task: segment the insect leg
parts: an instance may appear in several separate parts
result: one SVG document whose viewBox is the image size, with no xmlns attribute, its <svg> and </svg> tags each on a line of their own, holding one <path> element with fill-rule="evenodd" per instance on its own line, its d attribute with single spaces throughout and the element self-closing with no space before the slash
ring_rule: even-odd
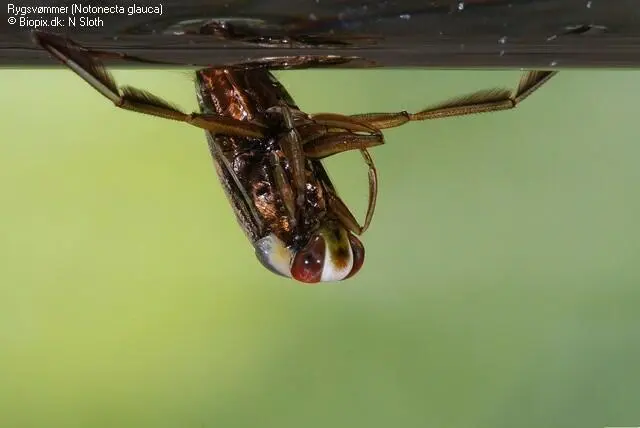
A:
<svg viewBox="0 0 640 428">
<path fill-rule="evenodd" d="M 324 174 L 323 181 L 327 186 L 327 198 L 328 206 L 333 215 L 349 230 L 357 235 L 363 234 L 368 228 L 374 215 L 377 198 L 377 171 L 372 158 L 366 149 L 362 149 L 361 153 L 369 169 L 368 173 L 369 183 L 369 195 L 367 211 L 365 217 L 364 224 L 360 225 L 345 203 L 341 199 L 322 168 L 318 168 L 319 173 Z M 312 162 L 320 162 L 317 160 L 312 160 Z"/>
<path fill-rule="evenodd" d="M 356 119 L 351 116 L 347 116 L 331 113 L 319 113 L 308 115 L 317 125 L 322 125 L 329 128 L 335 128 L 347 130 L 354 132 L 359 132 L 381 134 L 380 129 L 365 121 Z"/>
<path fill-rule="evenodd" d="M 86 48 L 82 46 L 82 51 L 83 51 L 90 55 L 94 58 L 107 59 L 113 59 L 132 62 L 136 62 L 148 64 L 166 65 L 179 66 L 185 66 L 181 63 L 175 63 L 163 61 L 158 61 L 139 57 L 120 52 L 114 51 L 106 51 Z"/>
<path fill-rule="evenodd" d="M 327 200 L 330 211 L 346 229 L 357 235 L 362 235 L 366 229 L 365 228 L 368 224 L 362 225 L 360 225 L 345 203 L 343 202 L 341 198 L 335 195 L 331 195 Z"/>
<path fill-rule="evenodd" d="M 359 235 L 367 230 L 371 222 L 375 209 L 377 198 L 377 171 L 374 163 L 367 149 L 376 146 L 384 144 L 384 136 L 379 130 L 370 125 L 348 117 L 336 114 L 323 113 L 310 116 L 314 123 L 309 134 L 305 136 L 303 143 L 304 153 L 308 158 L 317 160 L 343 152 L 353 150 L 359 150 L 368 167 L 369 197 L 367 211 L 364 223 L 361 227 L 348 208 L 338 196 L 334 189 L 330 189 L 331 193 L 329 204 L 336 217 L 351 231 Z M 351 132 L 339 132 L 339 128 Z"/>
<path fill-rule="evenodd" d="M 381 131 L 364 122 L 359 121 L 343 115 L 329 113 L 312 114 L 308 117 L 313 121 L 311 125 L 307 125 L 300 128 L 303 137 L 302 142 L 305 155 L 311 158 L 320 159 L 339 153 L 352 150 L 369 148 L 384 144 L 384 137 Z"/>
<path fill-rule="evenodd" d="M 403 125 L 411 121 L 418 121 L 496 111 L 507 110 L 514 108 L 526 98 L 538 89 L 552 77 L 558 73 L 555 71 L 529 71 L 523 75 L 516 90 L 512 92 L 505 89 L 494 89 L 480 91 L 455 98 L 433 106 L 416 113 L 409 113 L 405 111 L 392 113 L 372 113 L 352 115 L 353 119 L 367 123 L 371 126 L 381 129 L 391 128 Z"/>
<path fill-rule="evenodd" d="M 331 133 L 321 134 L 310 140 L 305 141 L 304 147 L 304 153 L 307 157 L 315 159 L 322 159 L 342 152 L 354 150 L 360 150 L 377 146 L 384 144 L 384 138 L 382 134 L 370 135 L 362 135 L 346 132 L 329 132 Z"/>
<path fill-rule="evenodd" d="M 289 160 L 292 171 L 293 181 L 296 191 L 296 205 L 301 212 L 304 208 L 306 183 L 305 172 L 305 154 L 303 150 L 301 138 L 295 126 L 293 117 L 290 110 L 287 106 L 283 106 L 282 109 L 283 118 L 288 131 L 279 142 L 282 149 L 285 155 Z"/>
<path fill-rule="evenodd" d="M 113 102 L 116 107 L 162 118 L 185 122 L 191 125 L 216 133 L 234 136 L 257 137 L 263 137 L 265 127 L 258 124 L 213 114 L 200 114 L 196 113 L 186 114 L 177 107 L 148 92 L 127 86 L 119 88 L 114 79 L 101 63 L 80 46 L 69 40 L 53 34 L 37 32 L 34 36 L 35 41 L 57 59 L 62 62 L 105 97 Z"/>
<path fill-rule="evenodd" d="M 275 152 L 271 152 L 270 156 L 271 158 L 271 163 L 273 170 L 273 174 L 275 181 L 275 183 L 281 195 L 285 206 L 291 218 L 296 219 L 296 213 L 295 209 L 296 200 L 294 196 L 293 190 L 286 178 L 285 172 L 281 164 L 278 156 Z"/>
</svg>

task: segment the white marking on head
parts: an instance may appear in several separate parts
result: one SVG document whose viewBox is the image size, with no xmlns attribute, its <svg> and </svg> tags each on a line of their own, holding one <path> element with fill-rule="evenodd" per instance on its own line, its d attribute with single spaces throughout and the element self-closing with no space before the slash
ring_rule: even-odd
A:
<svg viewBox="0 0 640 428">
<path fill-rule="evenodd" d="M 354 262 L 353 253 L 348 237 L 348 233 L 342 228 L 338 228 L 334 230 L 325 229 L 320 232 L 325 241 L 325 254 L 323 270 L 322 271 L 321 282 L 340 281 L 347 277 L 352 270 Z"/>
<path fill-rule="evenodd" d="M 255 247 L 256 256 L 262 265 L 271 271 L 279 275 L 287 277 L 291 277 L 290 265 L 294 255 L 290 248 L 286 247 L 283 241 L 273 234 L 270 234 L 261 239 L 256 242 Z"/>
</svg>

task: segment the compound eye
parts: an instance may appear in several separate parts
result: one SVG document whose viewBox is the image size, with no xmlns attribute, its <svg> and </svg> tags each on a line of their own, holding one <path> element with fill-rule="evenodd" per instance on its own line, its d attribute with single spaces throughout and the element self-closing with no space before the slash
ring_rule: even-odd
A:
<svg viewBox="0 0 640 428">
<path fill-rule="evenodd" d="M 291 268 L 291 274 L 293 278 L 301 282 L 308 283 L 317 283 L 321 281 L 324 265 L 326 245 L 324 240 L 320 235 L 315 235 L 306 246 L 295 255 Z"/>
<path fill-rule="evenodd" d="M 349 233 L 349 241 L 351 246 L 353 257 L 353 264 L 352 268 L 350 272 L 344 279 L 350 278 L 354 275 L 360 270 L 363 265 L 365 256 L 365 252 L 364 247 L 360 240 L 353 235 Z"/>
</svg>

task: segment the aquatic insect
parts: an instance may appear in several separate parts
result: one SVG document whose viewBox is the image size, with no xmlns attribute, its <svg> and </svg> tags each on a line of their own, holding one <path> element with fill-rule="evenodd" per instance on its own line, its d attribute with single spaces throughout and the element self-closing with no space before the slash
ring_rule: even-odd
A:
<svg viewBox="0 0 640 428">
<path fill-rule="evenodd" d="M 257 258 L 264 267 L 277 274 L 306 283 L 337 281 L 353 277 L 363 266 L 365 254 L 364 246 L 358 237 L 366 231 L 373 218 L 377 195 L 377 172 L 368 148 L 384 144 L 383 130 L 416 121 L 511 109 L 550 79 L 556 71 L 531 71 L 524 74 L 515 91 L 500 89 L 484 90 L 446 101 L 415 113 L 397 112 L 344 115 L 332 113 L 307 114 L 300 109 L 286 90 L 270 72 L 270 68 L 294 62 L 298 65 L 340 62 L 338 57 L 305 57 L 270 60 L 260 64 L 205 68 L 195 71 L 196 91 L 200 112 L 187 114 L 175 106 L 148 92 L 130 87 L 120 87 L 98 59 L 104 57 L 135 59 L 122 54 L 88 49 L 64 37 L 48 33 L 34 32 L 35 42 L 68 67 L 119 108 L 186 123 L 204 129 L 218 175 L 241 226 L 254 247 Z M 321 162 L 323 158 L 358 149 L 368 166 L 369 200 L 364 222 L 360 224 L 339 196 Z"/>
</svg>

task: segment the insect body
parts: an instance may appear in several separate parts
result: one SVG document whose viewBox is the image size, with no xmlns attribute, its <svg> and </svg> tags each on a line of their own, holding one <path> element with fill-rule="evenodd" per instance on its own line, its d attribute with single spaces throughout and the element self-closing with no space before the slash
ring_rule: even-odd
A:
<svg viewBox="0 0 640 428">
<path fill-rule="evenodd" d="M 273 272 L 305 282 L 333 281 L 344 279 L 358 272 L 364 260 L 364 247 L 354 233 L 360 234 L 363 230 L 338 196 L 319 159 L 341 149 L 342 139 L 356 148 L 383 143 L 378 131 L 369 127 L 363 127 L 341 117 L 328 115 L 318 117 L 314 120 L 300 111 L 288 93 L 268 71 L 261 69 L 240 71 L 228 69 L 204 69 L 196 72 L 197 95 L 201 111 L 207 114 L 221 114 L 239 121 L 248 121 L 265 124 L 265 134 L 257 137 L 225 135 L 207 132 L 208 142 L 219 176 L 240 223 L 255 248 L 258 260 Z M 346 130 L 329 132 L 333 120 Z M 375 177 L 371 184 L 375 188 Z"/>
<path fill-rule="evenodd" d="M 264 66 L 205 68 L 196 71 L 196 89 L 200 112 L 188 114 L 150 93 L 130 87 L 119 87 L 97 58 L 106 57 L 140 60 L 117 53 L 90 50 L 58 35 L 36 32 L 33 40 L 120 108 L 182 122 L 204 129 L 218 175 L 239 222 L 253 246 L 259 261 L 272 272 L 307 283 L 337 281 L 349 278 L 360 270 L 364 262 L 364 247 L 358 237 L 366 231 L 373 217 L 377 195 L 377 172 L 367 149 L 384 143 L 382 130 L 415 121 L 511 109 L 552 77 L 556 72 L 532 71 L 524 74 L 515 92 L 501 89 L 482 91 L 447 101 L 418 112 L 371 113 L 346 116 L 332 113 L 308 114 L 300 110 L 286 90 Z M 360 224 L 339 196 L 320 161 L 324 158 L 350 150 L 359 150 L 369 169 L 369 201 L 364 223 Z M 292 61 L 299 65 L 332 62 L 335 58 L 302 58 Z"/>
</svg>

